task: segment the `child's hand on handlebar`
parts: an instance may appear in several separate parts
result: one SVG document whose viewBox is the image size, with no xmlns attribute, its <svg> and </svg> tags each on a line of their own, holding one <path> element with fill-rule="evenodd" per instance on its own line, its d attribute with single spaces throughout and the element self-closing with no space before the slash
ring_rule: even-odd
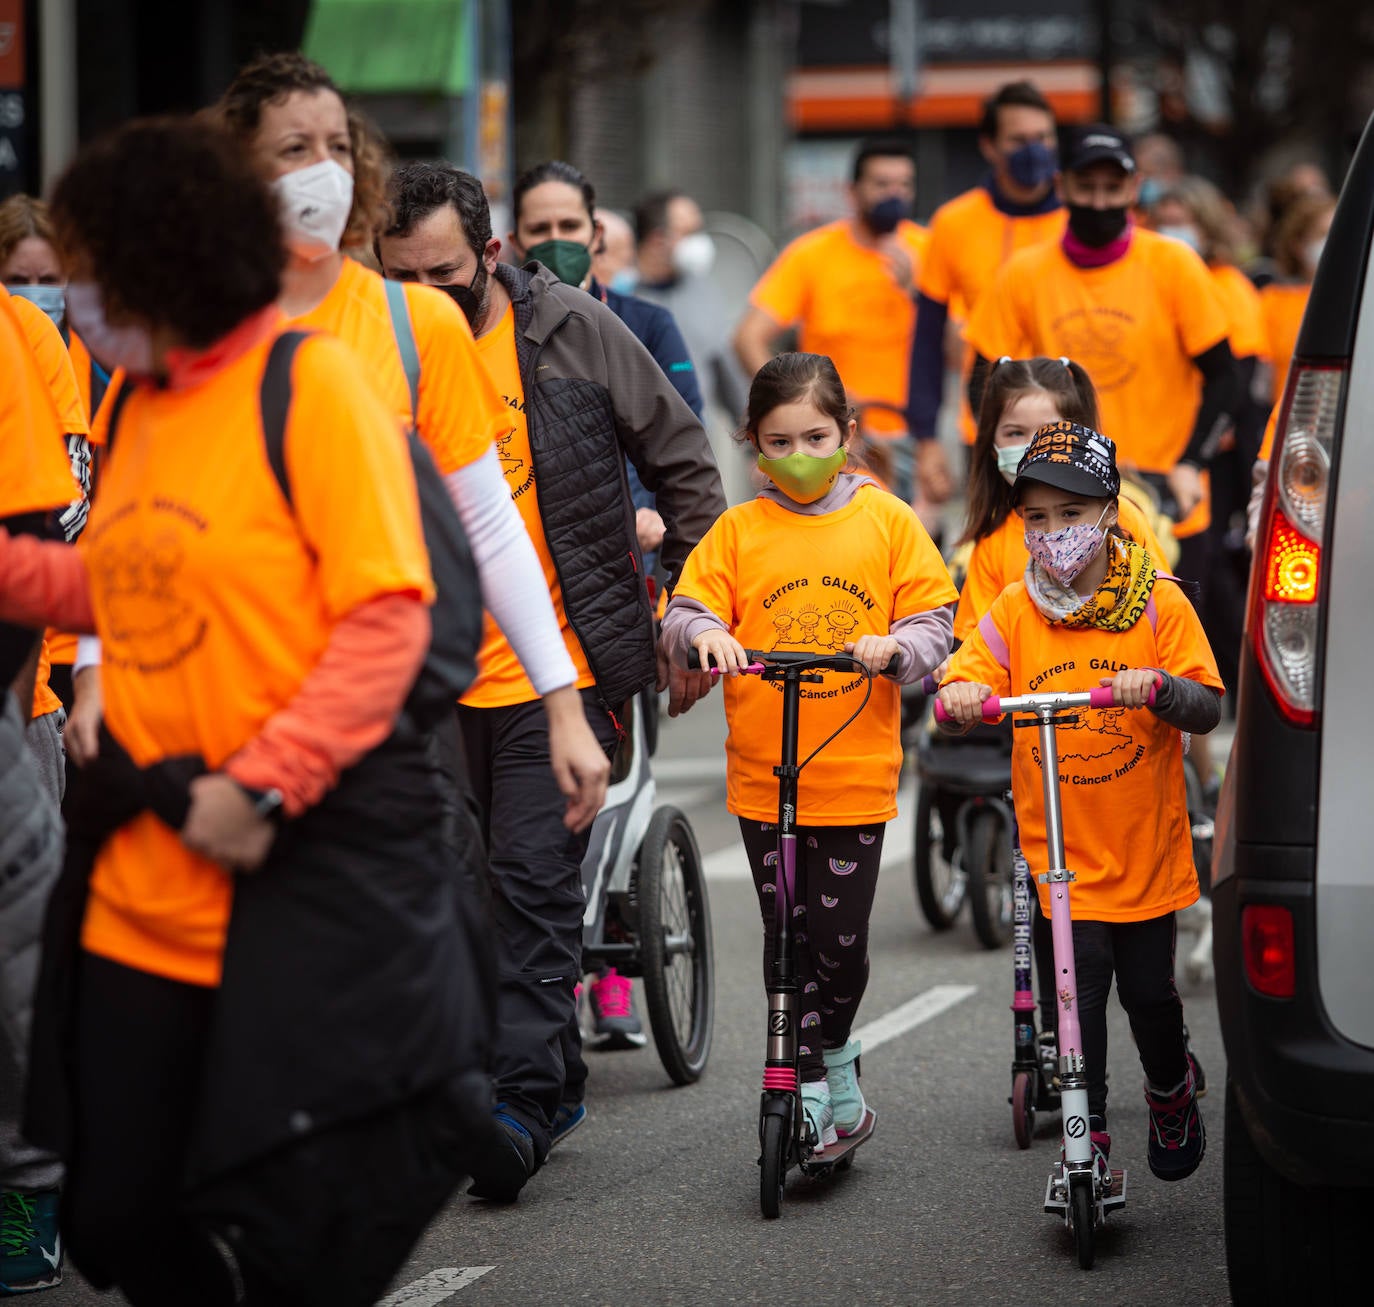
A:
<svg viewBox="0 0 1374 1307">
<path fill-rule="evenodd" d="M 1118 706 L 1134 709 L 1148 706 L 1152 692 L 1162 683 L 1159 673 L 1152 668 L 1133 668 L 1120 671 L 1113 676 L 1100 678 L 1099 685 L 1112 687 L 1115 701 Z"/>
<path fill-rule="evenodd" d="M 726 631 L 715 629 L 703 632 L 692 641 L 699 656 L 702 668 L 707 669 L 713 665 L 723 673 L 735 676 L 750 663 L 745 648 Z"/>
<path fill-rule="evenodd" d="M 982 721 L 982 703 L 994 693 L 990 685 L 967 682 L 954 682 L 939 688 L 938 698 L 945 711 L 964 732 Z"/>
<path fill-rule="evenodd" d="M 870 675 L 876 676 L 882 673 L 891 659 L 901 651 L 898 641 L 890 636 L 864 635 L 858 641 L 844 644 L 843 651 L 863 663 Z"/>
</svg>

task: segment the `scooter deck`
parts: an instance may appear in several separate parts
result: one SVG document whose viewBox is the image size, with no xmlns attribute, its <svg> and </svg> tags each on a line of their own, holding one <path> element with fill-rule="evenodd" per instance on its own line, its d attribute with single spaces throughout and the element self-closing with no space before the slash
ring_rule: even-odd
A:
<svg viewBox="0 0 1374 1307">
<path fill-rule="evenodd" d="M 875 1131 L 876 1115 L 872 1108 L 867 1108 L 864 1117 L 857 1130 L 848 1135 L 840 1137 L 836 1143 L 811 1153 L 799 1163 L 802 1173 L 811 1176 L 826 1175 L 851 1156 L 858 1146 L 867 1141 Z"/>
<path fill-rule="evenodd" d="M 1062 1182 L 1062 1174 L 1057 1168 L 1048 1178 L 1044 1201 L 1044 1212 L 1061 1217 L 1066 1216 L 1069 1204 L 1067 1191 Z M 1102 1196 L 1101 1203 L 1104 1215 L 1125 1206 L 1126 1200 L 1127 1171 L 1114 1169 L 1110 1173 L 1111 1178 L 1109 1186 Z"/>
</svg>

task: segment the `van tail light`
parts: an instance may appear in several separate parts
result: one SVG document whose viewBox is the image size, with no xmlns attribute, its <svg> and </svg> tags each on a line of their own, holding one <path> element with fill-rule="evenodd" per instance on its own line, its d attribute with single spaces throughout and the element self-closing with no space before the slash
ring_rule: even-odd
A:
<svg viewBox="0 0 1374 1307">
<path fill-rule="evenodd" d="M 1335 430 L 1348 366 L 1294 363 L 1278 424 L 1251 588 L 1250 635 L 1267 685 L 1284 717 L 1297 726 L 1311 727 L 1314 723 L 1321 587 L 1321 564 Z"/>
<path fill-rule="evenodd" d="M 1279 905 L 1251 904 L 1243 908 L 1241 921 L 1243 957 L 1248 982 L 1258 992 L 1268 997 L 1291 998 L 1295 992 L 1295 956 L 1293 919 L 1289 909 Z"/>
</svg>

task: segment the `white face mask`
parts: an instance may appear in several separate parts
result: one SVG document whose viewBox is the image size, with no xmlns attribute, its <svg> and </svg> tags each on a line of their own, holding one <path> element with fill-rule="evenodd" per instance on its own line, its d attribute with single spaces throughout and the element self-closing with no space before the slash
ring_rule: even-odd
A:
<svg viewBox="0 0 1374 1307">
<path fill-rule="evenodd" d="M 1018 444 L 996 448 L 996 454 L 998 469 L 1003 478 L 1010 484 L 1015 484 L 1017 468 L 1028 447 L 1028 443 Z"/>
<path fill-rule="evenodd" d="M 674 270 L 681 276 L 707 276 L 714 265 L 716 250 L 712 237 L 704 231 L 698 231 L 681 238 L 674 248 L 672 259 Z"/>
<path fill-rule="evenodd" d="M 335 160 L 326 161 L 282 175 L 273 182 L 282 207 L 281 215 L 288 248 L 299 257 L 311 261 L 322 259 L 337 251 L 352 208 L 354 188 L 354 178 Z"/>
<path fill-rule="evenodd" d="M 1159 234 L 1182 242 L 1201 255 L 1202 251 L 1202 243 L 1200 234 L 1193 226 L 1186 225 L 1169 225 L 1161 226 L 1158 230 Z"/>
<path fill-rule="evenodd" d="M 1308 243 L 1304 248 L 1304 257 L 1310 271 L 1315 274 L 1326 244 L 1326 238 L 1322 237 Z"/>
<path fill-rule="evenodd" d="M 114 328 L 106 321 L 100 288 L 93 283 L 70 282 L 66 288 L 66 303 L 68 319 L 72 328 L 85 344 L 93 357 L 111 372 L 122 367 L 131 375 L 148 376 L 154 373 L 154 360 L 151 334 L 145 327 L 132 325 Z"/>
</svg>

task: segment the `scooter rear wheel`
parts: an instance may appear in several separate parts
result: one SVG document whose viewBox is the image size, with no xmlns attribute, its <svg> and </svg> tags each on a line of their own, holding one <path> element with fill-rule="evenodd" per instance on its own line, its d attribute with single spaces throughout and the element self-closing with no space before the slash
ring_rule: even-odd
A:
<svg viewBox="0 0 1374 1307">
<path fill-rule="evenodd" d="M 1030 1072 L 1022 1071 L 1014 1074 L 1011 1100 L 1014 1134 L 1018 1147 L 1024 1150 L 1030 1147 L 1033 1136 L 1036 1112 L 1034 1076 Z"/>
<path fill-rule="evenodd" d="M 1071 1217 L 1078 1263 L 1081 1269 L 1088 1270 L 1093 1267 L 1095 1258 L 1095 1235 L 1092 1186 L 1090 1181 L 1074 1185 L 1071 1191 Z"/>
<path fill-rule="evenodd" d="M 953 862 L 946 859 L 946 834 L 933 787 L 920 784 L 914 821 L 914 851 L 913 874 L 919 905 L 925 918 L 934 931 L 945 931 L 952 927 L 966 897 L 966 878 L 955 853 Z"/>
<path fill-rule="evenodd" d="M 1004 819 L 994 808 L 985 806 L 974 814 L 969 825 L 968 847 L 964 861 L 968 876 L 968 893 L 975 934 L 984 948 L 999 949 L 1010 941 L 1013 926 L 1012 843 Z"/>
<path fill-rule="evenodd" d="M 767 1219 L 776 1219 L 780 1214 L 785 1181 L 790 1122 L 782 1116 L 770 1114 L 763 1119 L 761 1132 L 760 1181 L 760 1203 L 762 1215 Z"/>
</svg>

